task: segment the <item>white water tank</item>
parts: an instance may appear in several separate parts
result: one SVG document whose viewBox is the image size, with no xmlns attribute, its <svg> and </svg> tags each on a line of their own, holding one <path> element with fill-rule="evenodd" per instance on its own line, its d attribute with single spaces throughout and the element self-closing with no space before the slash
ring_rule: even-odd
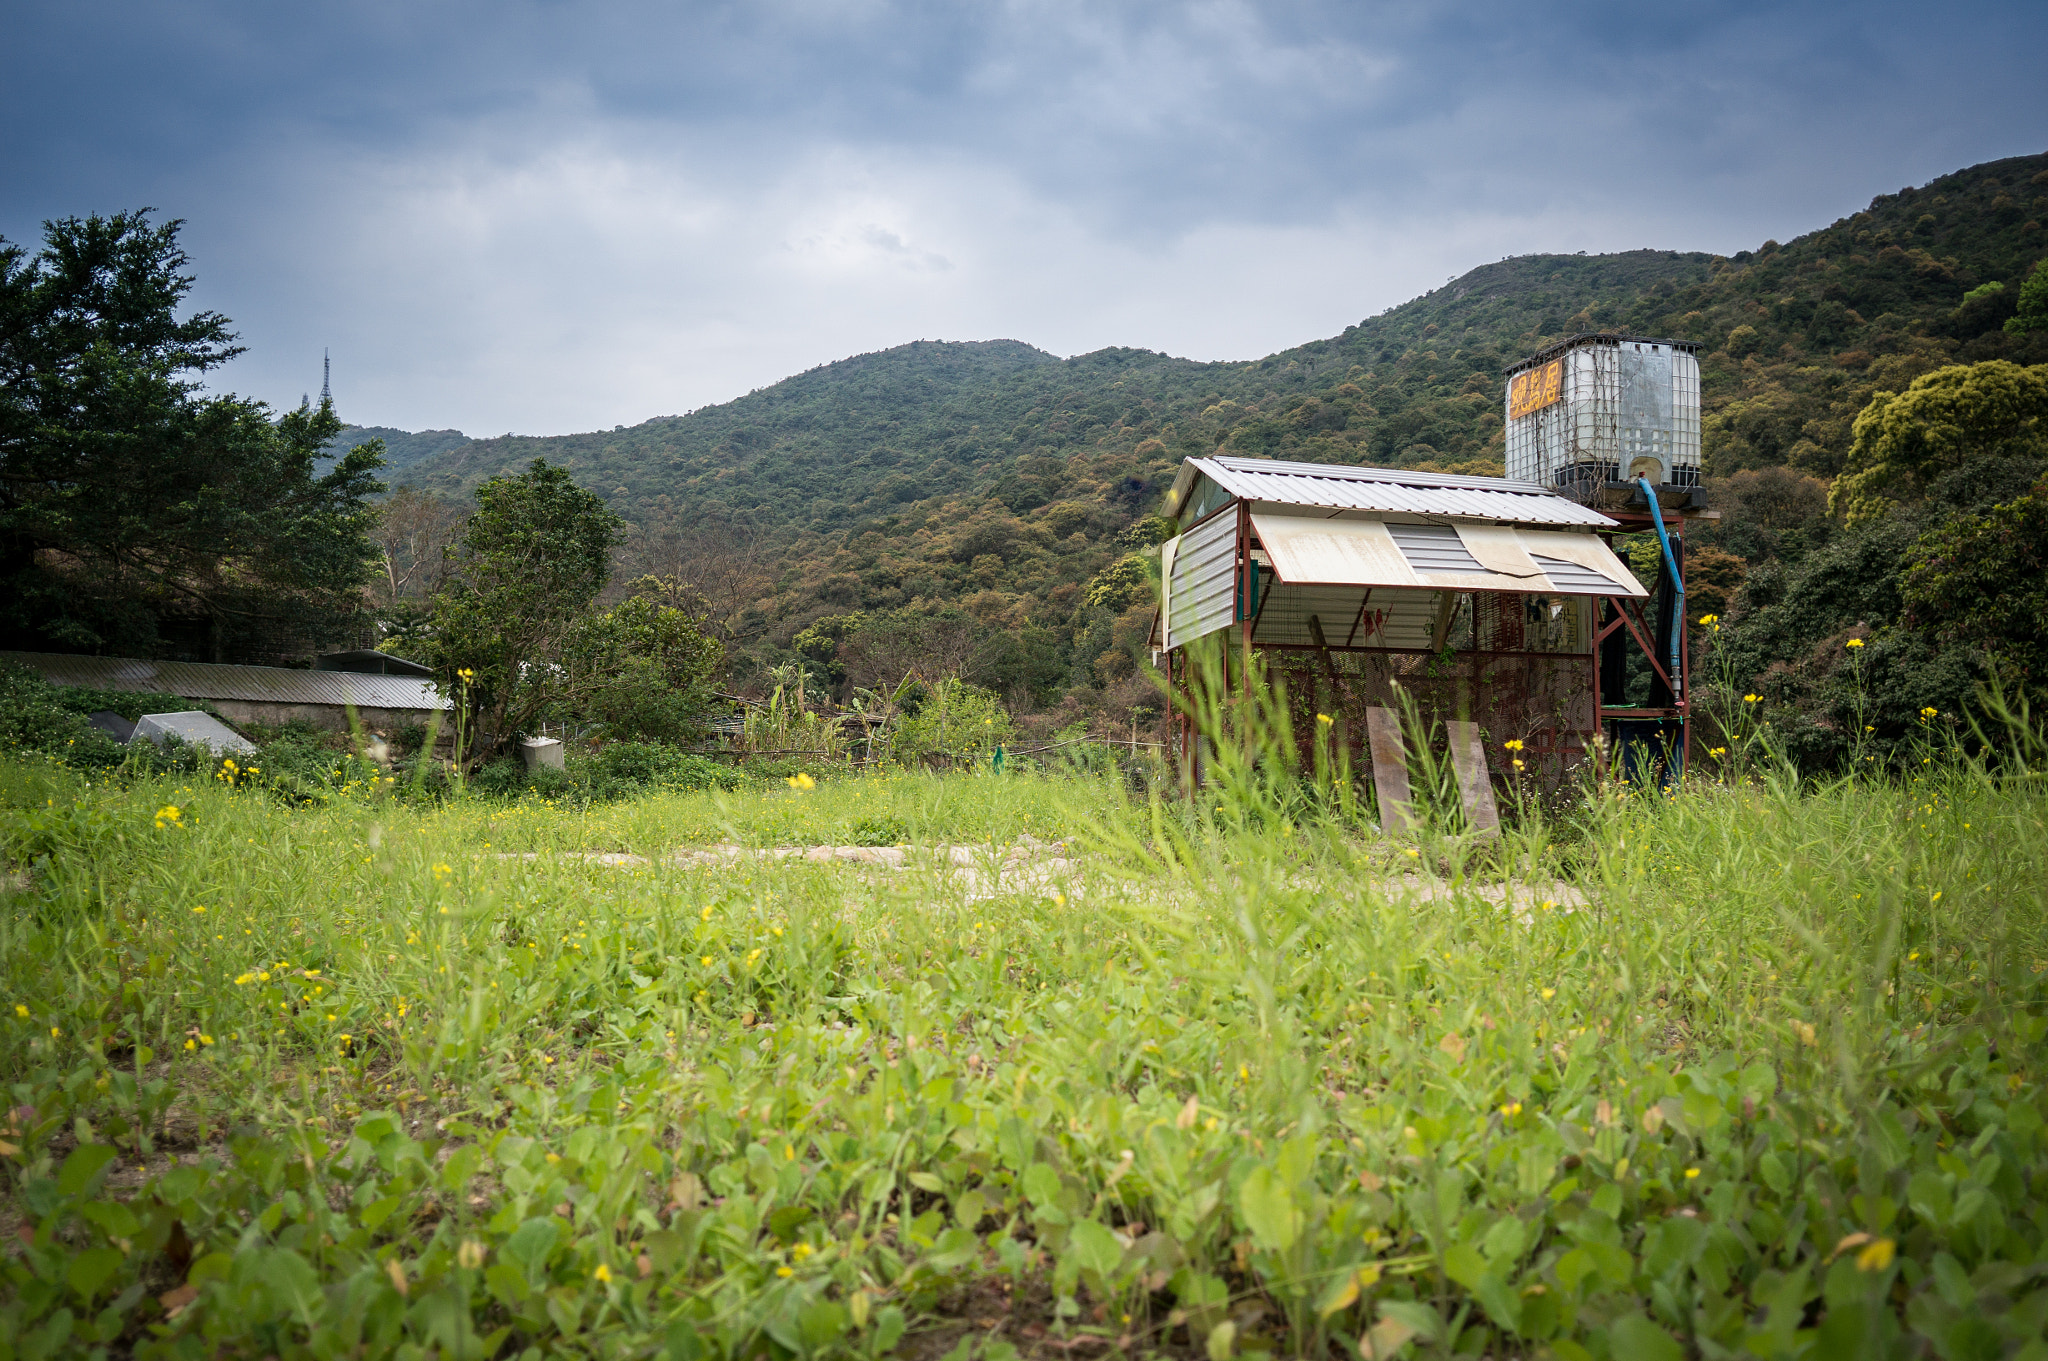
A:
<svg viewBox="0 0 2048 1361">
<path fill-rule="evenodd" d="M 1701 432 L 1698 346 L 1686 341 L 1598 333 L 1571 337 L 1509 368 L 1506 397 L 1506 476 L 1555 488 L 1585 499 L 1605 484 L 1645 477 L 1655 486 L 1691 488 L 1699 485 Z"/>
</svg>

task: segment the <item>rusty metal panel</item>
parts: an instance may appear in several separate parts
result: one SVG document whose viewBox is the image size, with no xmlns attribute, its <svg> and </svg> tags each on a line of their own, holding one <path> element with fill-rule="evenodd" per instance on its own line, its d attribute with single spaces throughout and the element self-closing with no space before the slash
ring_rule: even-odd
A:
<svg viewBox="0 0 2048 1361">
<path fill-rule="evenodd" d="M 1387 524 L 1373 520 L 1345 520 L 1253 513 L 1251 525 L 1277 576 L 1284 582 L 1361 586 L 1416 586 L 1420 583 Z"/>
<path fill-rule="evenodd" d="M 1236 611 L 1237 518 L 1235 513 L 1221 514 L 1176 539 L 1166 588 L 1165 646 L 1171 650 L 1233 623 Z"/>
<path fill-rule="evenodd" d="M 18 664 L 57 684 L 123 691 L 162 692 L 195 699 L 405 710 L 445 710 L 452 707 L 430 681 L 408 677 L 267 667 L 37 653 L 0 652 L 0 664 Z"/>
</svg>

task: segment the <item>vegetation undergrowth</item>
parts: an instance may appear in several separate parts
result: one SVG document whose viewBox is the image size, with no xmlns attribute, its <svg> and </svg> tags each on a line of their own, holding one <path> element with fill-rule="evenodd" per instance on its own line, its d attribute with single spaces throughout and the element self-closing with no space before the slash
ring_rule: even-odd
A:
<svg viewBox="0 0 2048 1361">
<path fill-rule="evenodd" d="M 992 1356 L 1097 1350 L 1187 1355 L 1982 1356 L 2040 1354 L 2044 1319 L 2043 891 L 2048 879 L 2042 747 L 2021 731 L 1998 769 L 1948 753 L 1915 776 L 1688 784 L 1673 795 L 1594 791 L 1571 832 L 1530 820 L 1492 867 L 1467 873 L 1451 839 L 1390 843 L 1217 747 L 1212 803 L 1133 797 L 1110 781 L 1015 774 L 883 775 L 758 791 L 674 793 L 587 809 L 366 796 L 298 807 L 223 783 L 146 776 L 118 783 L 16 758 L 0 760 L 11 882 L 0 917 L 7 1234 L 0 1355 L 343 1355 Z M 764 857 L 680 864 L 661 852 L 690 844 L 1013 843 L 1066 838 L 1062 878 L 876 869 Z M 1500 892 L 1500 879 L 1563 874 L 1585 901 Z M 568 850 L 640 852 L 637 868 L 593 864 Z"/>
</svg>

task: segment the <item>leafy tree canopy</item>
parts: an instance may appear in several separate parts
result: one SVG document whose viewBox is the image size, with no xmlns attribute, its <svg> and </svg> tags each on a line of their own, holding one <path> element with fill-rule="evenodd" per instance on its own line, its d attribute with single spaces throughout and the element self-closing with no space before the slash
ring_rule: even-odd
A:
<svg viewBox="0 0 2048 1361">
<path fill-rule="evenodd" d="M 620 540 L 621 522 L 598 497 L 576 486 L 566 471 L 537 459 L 524 473 L 488 480 L 477 489 L 478 510 L 470 517 L 458 546 L 453 578 L 438 598 L 425 649 L 444 689 L 458 696 L 475 723 L 476 753 L 483 758 L 563 701 L 565 645 L 592 646 L 576 632 L 608 578 L 612 551 Z"/>
<path fill-rule="evenodd" d="M 2036 685 L 2048 680 L 2048 536 L 2048 481 L 2039 482 L 2024 495 L 1982 513 L 1953 516 L 1913 545 L 1901 587 L 1906 621 L 1944 640 L 1981 651 L 2005 679 Z"/>
<path fill-rule="evenodd" d="M 565 635 L 559 667 L 549 669 L 551 718 L 598 724 L 612 740 L 676 742 L 698 735 L 711 697 L 708 685 L 723 663 L 724 646 L 704 633 L 696 616 L 662 602 L 658 583 L 648 582 L 611 611 L 584 616 Z"/>
<path fill-rule="evenodd" d="M 379 447 L 370 441 L 316 476 L 316 458 L 342 425 L 327 404 L 272 416 L 261 402 L 202 393 L 198 377 L 241 352 L 225 318 L 209 311 L 178 315 L 192 284 L 176 220 L 158 225 L 143 211 L 46 222 L 44 247 L 36 254 L 0 239 L 0 598 L 0 627 L 19 645 L 102 651 L 181 651 L 211 658 L 297 652 L 361 627 L 360 588 L 368 578 Z"/>
<path fill-rule="evenodd" d="M 2048 449 L 2048 365 L 2023 367 L 2001 359 L 1972 365 L 1947 366 L 1915 379 L 1903 393 L 1878 392 L 1855 421 L 1848 466 L 1830 490 L 1830 508 L 1854 526 L 1883 517 L 1901 500 L 1916 499 L 1933 479 L 1982 457 L 2032 457 Z"/>
<path fill-rule="evenodd" d="M 2048 257 L 2038 263 L 2022 285 L 2018 297 L 2015 315 L 2003 322 L 2003 329 L 2010 334 L 2017 335 L 2035 331 L 2048 331 Z"/>
</svg>

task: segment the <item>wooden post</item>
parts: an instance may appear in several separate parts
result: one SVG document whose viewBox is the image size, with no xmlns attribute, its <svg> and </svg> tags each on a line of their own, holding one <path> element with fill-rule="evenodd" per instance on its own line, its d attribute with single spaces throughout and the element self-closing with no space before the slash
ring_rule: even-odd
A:
<svg viewBox="0 0 2048 1361">
<path fill-rule="evenodd" d="M 1591 731 L 1585 736 L 1595 780 L 1603 779 L 1605 775 L 1603 745 L 1604 725 L 1601 714 L 1603 700 L 1601 680 L 1601 643 L 1603 615 L 1607 607 L 1605 597 L 1593 597 L 1590 654 L 1591 669 L 1592 719 Z"/>
</svg>

